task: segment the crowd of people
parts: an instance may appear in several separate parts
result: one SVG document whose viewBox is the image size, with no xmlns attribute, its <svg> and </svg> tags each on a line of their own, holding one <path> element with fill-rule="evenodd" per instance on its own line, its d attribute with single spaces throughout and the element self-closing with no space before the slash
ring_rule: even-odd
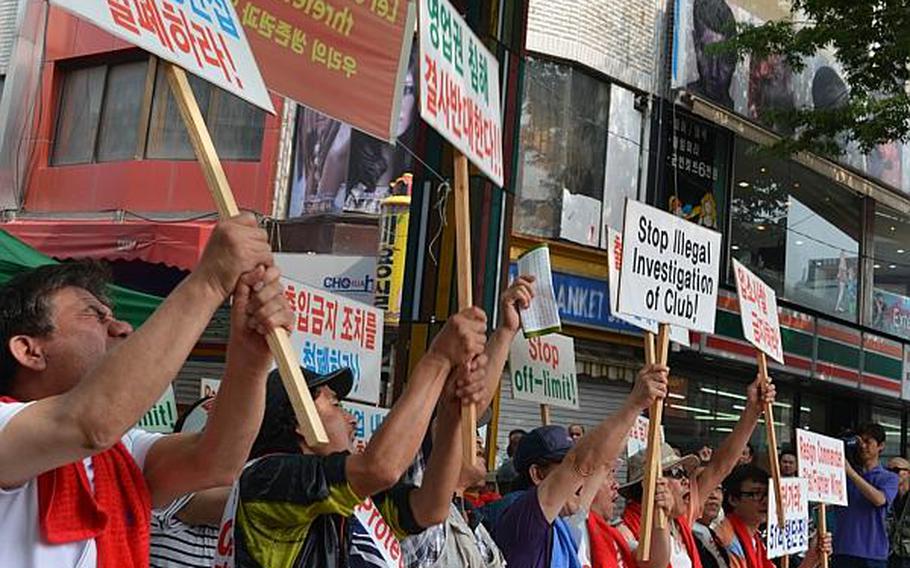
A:
<svg viewBox="0 0 910 568">
<path fill-rule="evenodd" d="M 534 279 L 520 275 L 502 296 L 498 324 L 490 335 L 485 313 L 474 307 L 450 316 L 412 371 L 402 394 L 362 453 L 353 452 L 354 419 L 340 407 L 355 380 L 349 368 L 322 375 L 304 370 L 305 379 L 330 443 L 313 447 L 305 439 L 284 386 L 275 370 L 265 337 L 271 329 L 289 329 L 292 319 L 265 234 L 250 215 L 219 223 L 198 265 L 138 331 L 113 316 L 106 292 L 106 274 L 94 263 L 72 263 L 42 267 L 18 276 L 0 292 L 0 567 L 177 567 L 417 567 L 772 568 L 761 534 L 767 521 L 769 478 L 749 441 L 776 389 L 759 379 L 747 387 L 745 408 L 734 428 L 720 444 L 684 454 L 664 442 L 660 449 L 661 470 L 653 504 L 670 522 L 650 531 L 650 559 L 638 562 L 636 553 L 642 534 L 644 451 L 625 457 L 626 479 L 616 479 L 615 470 L 637 416 L 668 394 L 668 367 L 646 364 L 619 409 L 596 425 L 547 426 L 509 432 L 506 462 L 489 476 L 482 462 L 462 459 L 461 408 L 474 403 L 482 415 L 497 391 L 513 339 L 521 327 L 519 312 L 534 298 Z M 793 567 L 814 568 L 830 553 L 834 568 L 880 568 L 910 564 L 910 516 L 905 505 L 910 482 L 910 462 L 896 457 L 885 469 L 879 465 L 886 433 L 874 423 L 858 428 L 856 460 L 846 466 L 850 506 L 835 511 L 834 534 L 814 534 L 808 550 Z M 231 328 L 224 379 L 204 428 L 167 435 L 145 433 L 133 427 L 174 378 L 215 310 L 232 295 Z M 797 474 L 796 456 L 786 448 L 779 457 L 783 475 Z"/>
</svg>

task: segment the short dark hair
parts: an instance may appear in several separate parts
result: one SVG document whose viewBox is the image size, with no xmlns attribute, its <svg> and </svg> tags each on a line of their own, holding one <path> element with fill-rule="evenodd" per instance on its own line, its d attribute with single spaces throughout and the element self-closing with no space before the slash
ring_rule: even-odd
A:
<svg viewBox="0 0 910 568">
<path fill-rule="evenodd" d="M 511 438 L 513 435 L 518 434 L 523 435 L 521 436 L 527 435 L 527 431 L 523 429 L 514 429 L 508 432 L 508 438 Z"/>
<path fill-rule="evenodd" d="M 741 493 L 743 482 L 752 481 L 757 483 L 768 484 L 770 476 L 766 470 L 752 464 L 744 464 L 735 467 L 729 475 L 724 480 L 722 484 L 724 495 L 723 505 L 725 512 L 730 512 L 733 508 L 730 498 L 737 496 Z"/>
<path fill-rule="evenodd" d="M 884 443 L 886 439 L 886 434 L 884 429 L 880 424 L 874 423 L 862 423 L 856 430 L 856 435 L 863 437 L 871 437 L 879 443 Z"/>
<path fill-rule="evenodd" d="M 794 457 L 797 455 L 795 449 L 792 447 L 794 446 L 786 445 L 782 447 L 781 448 L 779 452 L 779 456 L 788 455 L 793 455 Z"/>
<path fill-rule="evenodd" d="M 9 342 L 12 337 L 19 335 L 42 337 L 53 331 L 52 310 L 50 299 L 57 291 L 69 287 L 82 288 L 108 305 L 107 288 L 110 278 L 110 271 L 101 263 L 94 261 L 77 261 L 58 264 L 45 265 L 16 275 L 0 288 L 0 340 L 2 344 L 0 351 L 0 394 L 8 394 L 19 365 L 9 348 Z"/>
<path fill-rule="evenodd" d="M 693 24 L 696 30 L 705 29 L 713 31 L 722 35 L 727 38 L 731 38 L 735 35 L 736 27 L 736 21 L 732 11 L 725 0 L 694 0 L 693 7 Z"/>
</svg>

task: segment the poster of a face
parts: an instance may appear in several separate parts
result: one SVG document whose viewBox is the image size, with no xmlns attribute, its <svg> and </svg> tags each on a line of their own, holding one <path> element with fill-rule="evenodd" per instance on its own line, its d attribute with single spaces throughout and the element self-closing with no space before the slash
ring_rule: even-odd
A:
<svg viewBox="0 0 910 568">
<path fill-rule="evenodd" d="M 739 61 L 733 53 L 713 51 L 711 46 L 734 37 L 737 24 L 759 25 L 767 21 L 790 18 L 789 3 L 776 0 L 681 0 L 677 5 L 677 29 L 673 69 L 673 85 L 698 95 L 784 135 L 793 134 L 775 113 L 800 108 L 834 109 L 846 103 L 849 91 L 844 73 L 833 50 L 822 50 L 810 59 L 803 70 L 796 74 L 779 55 L 757 60 L 749 57 Z M 900 144 L 889 144 L 877 147 L 864 156 L 856 144 L 838 140 L 844 152 L 837 160 L 905 192 L 910 192 L 910 164 L 903 163 L 910 157 Z"/>
<path fill-rule="evenodd" d="M 398 145 L 392 145 L 367 135 L 309 108 L 299 107 L 297 120 L 288 218 L 311 214 L 351 212 L 379 214 L 381 201 L 391 194 L 410 194 L 412 158 L 407 149 L 413 148 L 419 115 L 417 104 L 417 48 L 413 47 L 404 81 L 397 131 Z"/>
</svg>

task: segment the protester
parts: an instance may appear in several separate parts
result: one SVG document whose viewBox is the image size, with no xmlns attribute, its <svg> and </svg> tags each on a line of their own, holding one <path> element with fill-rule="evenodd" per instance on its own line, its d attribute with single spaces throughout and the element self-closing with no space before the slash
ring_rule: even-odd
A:
<svg viewBox="0 0 910 568">
<path fill-rule="evenodd" d="M 774 564 L 768 557 L 760 527 L 767 522 L 768 510 L 769 474 L 755 465 L 747 464 L 737 466 L 724 482 L 724 507 L 726 515 L 716 532 L 724 543 L 730 560 L 729 566 L 739 568 L 775 568 Z M 809 549 L 798 568 L 814 568 L 819 565 L 822 555 L 831 552 L 831 534 L 827 533 L 821 537 L 816 537 L 810 542 Z"/>
<path fill-rule="evenodd" d="M 167 504 L 180 495 L 230 483 L 243 465 L 261 419 L 265 378 L 272 360 L 264 335 L 269 329 L 290 326 L 291 315 L 281 289 L 266 233 L 258 228 L 254 216 L 245 214 L 217 225 L 196 269 L 169 295 L 138 331 L 114 317 L 106 299 L 106 273 L 94 263 L 70 263 L 44 266 L 19 275 L 0 290 L 0 395 L 0 535 L 0 567 L 143 567 L 148 565 L 150 508 Z M 209 428 L 203 434 L 162 436 L 132 429 L 177 374 L 214 312 L 234 292 L 225 376 Z"/>
<path fill-rule="evenodd" d="M 616 414 L 605 419 L 590 433 L 574 444 L 565 429 L 559 426 L 547 426 L 535 429 L 522 439 L 515 455 L 520 490 L 504 498 L 506 508 L 496 523 L 493 536 L 509 564 L 522 567 L 560 567 L 577 565 L 577 547 L 562 516 L 572 514 L 577 503 L 572 503 L 586 479 L 601 467 L 611 464 L 624 446 L 627 435 L 641 411 L 666 395 L 668 368 L 657 365 L 648 365 L 640 372 L 630 395 Z"/>
<path fill-rule="evenodd" d="M 727 568 L 729 561 L 727 554 L 714 529 L 723 519 L 723 511 L 722 507 L 724 495 L 722 486 L 717 486 L 710 491 L 703 507 L 701 514 L 692 525 L 692 531 L 695 538 L 699 557 L 703 568 Z"/>
<path fill-rule="evenodd" d="M 514 452 L 523 436 L 528 433 L 522 429 L 514 429 L 508 433 L 508 444 L 506 450 L 507 457 L 496 471 L 496 479 L 500 492 L 505 494 L 511 491 L 511 487 L 518 476 L 513 463 Z"/>
<path fill-rule="evenodd" d="M 586 525 L 589 541 L 591 568 L 633 568 L 638 565 L 635 557 L 624 536 L 612 523 L 615 503 L 619 495 L 617 482 L 615 478 L 615 468 L 607 467 L 604 477 L 592 502 Z M 661 499 L 668 499 L 670 495 L 666 488 L 666 482 L 662 481 Z M 672 508 L 666 507 L 667 511 Z"/>
<path fill-rule="evenodd" d="M 910 515 L 907 515 L 908 508 L 906 507 L 908 492 L 910 492 L 910 461 L 900 457 L 894 457 L 889 460 L 887 469 L 899 476 L 898 494 L 893 503 L 889 525 L 890 550 L 889 559 L 889 568 L 910 568 Z"/>
<path fill-rule="evenodd" d="M 583 425 L 573 423 L 568 426 L 567 429 L 569 435 L 573 442 L 577 442 L 585 433 L 585 429 Z"/>
<path fill-rule="evenodd" d="M 886 513 L 898 491 L 899 479 L 897 474 L 885 470 L 879 463 L 880 456 L 885 446 L 885 431 L 880 424 L 866 423 L 857 428 L 857 459 L 861 472 L 856 470 L 849 460 L 845 460 L 848 506 L 836 510 L 836 528 L 834 539 L 833 568 L 885 568 L 888 559 L 889 543 L 886 525 Z"/>
<path fill-rule="evenodd" d="M 691 526 L 693 521 L 701 515 L 701 510 L 710 494 L 733 469 L 742 455 L 763 411 L 764 405 L 773 402 L 776 391 L 773 384 L 767 384 L 759 378 L 747 387 L 747 400 L 739 420 L 732 431 L 712 454 L 711 460 L 691 480 L 689 476 L 693 471 L 699 460 L 695 455 L 688 456 L 681 461 L 688 467 L 676 468 L 669 477 L 668 486 L 674 497 L 675 507 L 671 515 L 673 528 L 671 541 L 673 557 L 670 562 L 672 568 L 684 568 L 690 565 L 694 568 L 701 568 L 700 559 Z M 630 477 L 629 481 L 621 490 L 627 498 L 627 509 L 623 514 L 624 525 L 634 548 L 638 545 L 642 490 L 640 476 Z M 677 456 L 671 449 L 665 448 L 662 452 L 662 462 L 674 463 Z M 630 458 L 630 465 L 635 462 Z"/>
<path fill-rule="evenodd" d="M 779 453 L 779 459 L 780 473 L 782 477 L 796 477 L 798 474 L 798 467 L 796 454 L 792 448 L 786 445 Z"/>
<path fill-rule="evenodd" d="M 234 485 L 221 525 L 222 537 L 230 544 L 219 548 L 216 564 L 248 568 L 281 565 L 333 567 L 344 565 L 351 539 L 346 520 L 367 497 L 373 497 L 371 507 L 385 524 L 384 537 L 404 538 L 444 521 L 448 516 L 451 498 L 461 469 L 461 405 L 478 402 L 486 385 L 486 357 L 483 353 L 487 318 L 480 309 L 470 308 L 450 317 L 414 370 L 403 393 L 361 454 L 352 454 L 354 419 L 338 405 L 351 388 L 354 377 L 348 368 L 325 376 L 307 375 L 307 384 L 314 396 L 316 408 L 328 434 L 329 444 L 312 448 L 301 435 L 287 394 L 275 375 L 269 377 L 265 417 L 250 456 L 254 458 Z M 420 488 L 398 481 L 412 463 L 423 439 L 438 400 L 437 433 Z"/>
</svg>

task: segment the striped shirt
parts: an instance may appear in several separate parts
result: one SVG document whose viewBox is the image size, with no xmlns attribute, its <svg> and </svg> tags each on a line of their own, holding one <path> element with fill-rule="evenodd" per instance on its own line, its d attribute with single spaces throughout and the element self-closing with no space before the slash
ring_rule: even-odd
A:
<svg viewBox="0 0 910 568">
<path fill-rule="evenodd" d="M 213 565 L 218 535 L 218 528 L 214 526 L 200 525 L 188 525 L 177 518 L 177 514 L 192 500 L 194 494 L 188 494 L 177 499 L 165 508 L 152 511 L 150 553 L 150 568 L 209 568 Z"/>
</svg>

